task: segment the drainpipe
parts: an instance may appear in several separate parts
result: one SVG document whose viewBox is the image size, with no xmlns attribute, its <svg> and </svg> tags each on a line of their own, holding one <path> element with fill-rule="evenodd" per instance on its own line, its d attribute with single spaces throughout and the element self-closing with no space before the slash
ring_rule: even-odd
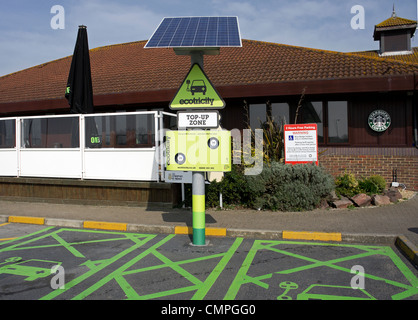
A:
<svg viewBox="0 0 418 320">
<path fill-rule="evenodd" d="M 413 123 L 414 139 L 414 143 L 416 148 L 418 149 L 418 125 L 417 121 L 418 113 L 417 107 L 416 88 L 416 75 L 414 71 L 414 78 L 413 97 Z"/>
</svg>

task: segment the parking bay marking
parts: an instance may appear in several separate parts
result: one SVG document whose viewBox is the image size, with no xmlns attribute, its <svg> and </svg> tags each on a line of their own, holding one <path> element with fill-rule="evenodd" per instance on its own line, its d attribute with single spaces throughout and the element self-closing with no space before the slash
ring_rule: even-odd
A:
<svg viewBox="0 0 418 320">
<path fill-rule="evenodd" d="M 400 282 L 396 279 L 386 279 L 384 275 L 380 277 L 371 273 L 364 274 L 366 278 L 393 286 L 403 291 L 393 294 L 392 299 L 403 299 L 418 294 L 418 279 L 390 247 L 374 246 L 362 246 L 324 243 L 285 241 L 275 241 L 255 240 L 252 244 L 252 249 L 246 255 L 241 266 L 237 266 L 235 276 L 224 299 L 235 299 L 242 286 L 248 284 L 264 288 L 268 294 L 269 284 L 267 280 L 275 274 L 284 275 L 290 275 L 319 267 L 325 267 L 350 273 L 350 269 L 335 264 L 342 262 L 379 255 L 389 257 L 400 272 L 408 280 L 409 284 Z M 180 261 L 173 261 L 160 251 L 161 246 L 173 239 L 176 235 L 169 235 L 107 275 L 77 295 L 72 299 L 84 299 L 98 290 L 114 278 L 129 299 L 145 299 L 160 298 L 186 292 L 193 292 L 193 299 L 199 300 L 205 298 L 208 292 L 213 286 L 242 243 L 243 238 L 236 238 L 232 245 L 228 245 L 228 251 L 205 256 L 194 257 Z M 20 238 L 5 247 L 2 242 L 0 252 L 53 247 L 63 247 L 74 255 L 79 255 L 80 251 L 74 249 L 74 245 L 124 240 L 133 240 L 135 244 L 109 259 L 98 261 L 87 260 L 86 265 L 91 269 L 87 273 L 66 284 L 66 290 L 82 282 L 119 259 L 125 257 L 128 252 L 134 253 L 132 247 L 139 248 L 149 240 L 153 239 L 158 235 L 144 235 L 121 232 L 112 232 L 69 229 L 64 228 L 51 230 L 52 226 Z M 168 290 L 139 294 L 126 276 L 164 268 L 172 270 L 191 283 L 180 288 L 169 288 Z M 283 254 L 307 262 L 306 265 L 290 268 L 252 277 L 248 273 L 254 261 L 255 256 L 261 250 L 267 250 L 274 254 Z M 319 260 L 315 257 L 307 257 L 278 247 L 279 244 L 286 244 L 320 246 L 353 247 L 364 251 L 356 254 L 323 261 Z M 209 276 L 205 280 L 200 280 L 194 275 L 181 266 L 195 262 L 211 261 L 209 259 L 220 259 L 214 268 L 209 270 Z M 68 242 L 59 237 L 59 233 L 64 231 L 81 232 L 101 234 L 110 234 L 114 238 L 98 239 L 80 242 Z M 127 269 L 150 254 L 160 260 L 162 264 L 136 269 Z M 37 246 L 37 240 L 43 240 L 49 236 L 59 242 Z M 59 290 L 46 295 L 42 299 L 52 299 L 64 292 Z M 305 292 L 298 294 L 299 298 L 307 297 L 310 293 Z M 326 294 L 321 298 L 328 298 Z"/>
</svg>

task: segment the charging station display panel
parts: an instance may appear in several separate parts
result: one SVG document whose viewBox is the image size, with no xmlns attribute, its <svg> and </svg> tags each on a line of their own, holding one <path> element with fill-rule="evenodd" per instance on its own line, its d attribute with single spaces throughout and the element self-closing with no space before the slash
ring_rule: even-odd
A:
<svg viewBox="0 0 418 320">
<path fill-rule="evenodd" d="M 168 131 L 166 134 L 166 166 L 168 171 L 188 171 L 211 172 L 226 172 L 231 171 L 231 135 L 230 131 L 212 130 L 208 131 L 200 130 L 195 130 L 191 131 Z"/>
</svg>

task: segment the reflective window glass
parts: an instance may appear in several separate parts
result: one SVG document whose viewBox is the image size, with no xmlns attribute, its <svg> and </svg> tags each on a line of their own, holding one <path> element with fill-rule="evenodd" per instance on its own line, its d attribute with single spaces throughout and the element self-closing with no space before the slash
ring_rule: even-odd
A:
<svg viewBox="0 0 418 320">
<path fill-rule="evenodd" d="M 63 118 L 45 118 L 23 119 L 22 122 L 22 148 L 79 148 L 79 117 L 65 117 Z"/>
<path fill-rule="evenodd" d="M 13 118 L 12 120 L 1 120 L 0 123 L 0 148 L 14 148 L 16 144 L 15 142 L 16 132 L 16 122 Z"/>
<path fill-rule="evenodd" d="M 328 143 L 348 143 L 348 107 L 347 101 L 328 101 Z"/>
</svg>

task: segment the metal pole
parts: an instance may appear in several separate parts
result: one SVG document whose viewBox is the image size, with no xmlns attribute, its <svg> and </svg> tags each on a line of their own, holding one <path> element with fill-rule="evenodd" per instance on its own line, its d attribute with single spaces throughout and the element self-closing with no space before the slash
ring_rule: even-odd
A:
<svg viewBox="0 0 418 320">
<path fill-rule="evenodd" d="M 192 179 L 192 200 L 193 222 L 193 245 L 200 246 L 206 245 L 205 230 L 205 176 L 204 172 L 193 172 Z M 203 71 L 204 59 L 203 52 L 199 51 L 191 52 L 191 65 L 198 63 Z"/>
</svg>

